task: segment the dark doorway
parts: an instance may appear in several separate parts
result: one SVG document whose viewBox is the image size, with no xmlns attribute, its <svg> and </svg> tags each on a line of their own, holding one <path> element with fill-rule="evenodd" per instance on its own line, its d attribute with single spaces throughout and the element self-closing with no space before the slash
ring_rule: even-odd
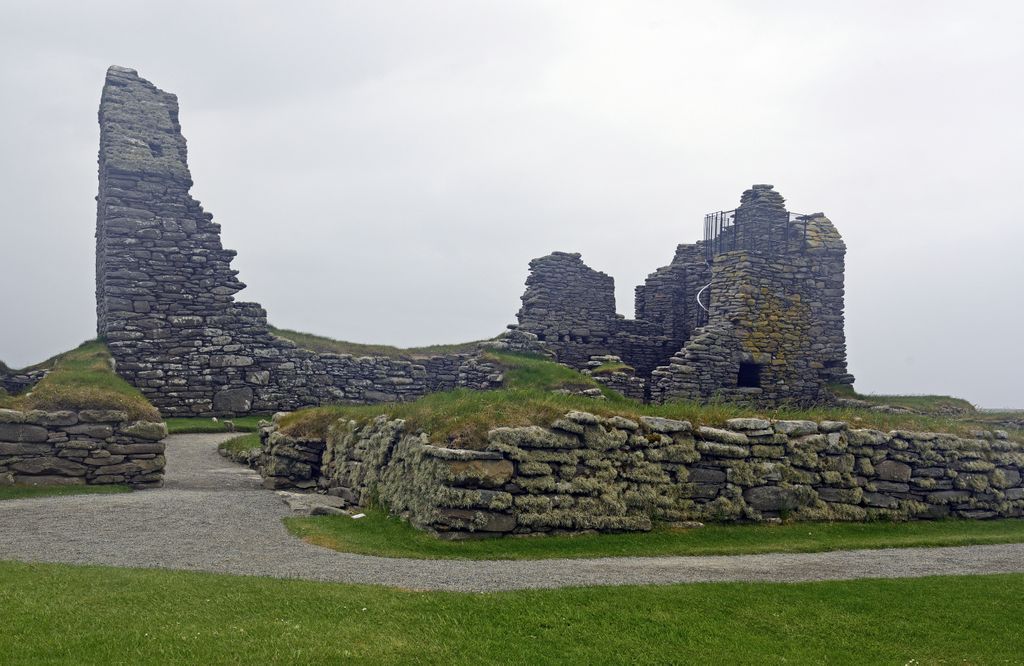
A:
<svg viewBox="0 0 1024 666">
<path fill-rule="evenodd" d="M 741 388 L 761 388 L 761 374 L 762 366 L 758 364 L 753 363 L 741 362 L 739 368 L 737 382 L 737 386 Z"/>
</svg>

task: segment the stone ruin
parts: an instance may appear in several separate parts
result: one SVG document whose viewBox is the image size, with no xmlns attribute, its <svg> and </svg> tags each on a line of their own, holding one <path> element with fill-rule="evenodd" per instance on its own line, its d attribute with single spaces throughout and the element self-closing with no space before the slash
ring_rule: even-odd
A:
<svg viewBox="0 0 1024 666">
<path fill-rule="evenodd" d="M 635 320 L 616 313 L 613 278 L 584 265 L 579 254 L 557 252 L 531 261 L 517 329 L 534 334 L 564 363 L 584 370 L 596 359 L 617 357 L 633 368 L 637 379 L 644 381 L 643 395 L 653 403 L 674 399 L 707 400 L 717 398 L 768 406 L 786 403 L 807 405 L 831 400 L 828 384 L 853 384 L 847 369 L 843 311 L 845 246 L 836 228 L 823 214 L 799 215 L 786 211 L 783 198 L 771 186 L 762 184 L 745 191 L 736 210 L 709 214 L 705 219 L 705 240 L 678 246 L 672 263 L 653 272 L 635 291 Z"/>
<path fill-rule="evenodd" d="M 220 227 L 190 194 L 192 183 L 176 97 L 159 89 L 130 69 L 114 66 L 108 70 L 99 108 L 100 137 L 96 240 L 97 332 L 110 348 L 119 374 L 138 388 L 166 416 L 215 416 L 286 410 L 330 402 L 373 403 L 412 400 L 429 392 L 463 387 L 486 390 L 501 385 L 501 370 L 477 353 L 404 359 L 314 353 L 271 334 L 262 306 L 234 300 L 244 285 L 230 265 L 236 253 L 221 246 Z M 497 344 L 511 349 L 542 346 L 565 364 L 595 373 L 594 377 L 631 397 L 654 401 L 722 398 L 765 404 L 822 402 L 828 399 L 827 384 L 853 382 L 846 369 L 843 305 L 844 243 L 825 215 L 792 215 L 771 185 L 756 185 L 745 193 L 737 210 L 707 216 L 704 241 L 677 247 L 672 263 L 654 272 L 636 290 L 636 319 L 627 319 L 616 313 L 613 278 L 586 266 L 578 255 L 559 252 L 532 261 L 517 325 Z M 605 373 L 595 366 L 614 364 L 618 356 L 628 367 Z"/>
<path fill-rule="evenodd" d="M 328 402 L 387 402 L 414 399 L 428 392 L 463 387 L 482 389 L 500 385 L 500 370 L 473 353 L 410 359 L 321 354 L 304 350 L 269 333 L 265 310 L 256 303 L 235 302 L 234 295 L 245 287 L 230 264 L 236 253 L 221 246 L 220 227 L 190 194 L 192 183 L 176 97 L 139 77 L 135 70 L 114 66 L 108 70 L 100 104 L 99 193 L 97 199 L 96 254 L 98 334 L 110 348 L 119 374 L 141 390 L 164 416 L 214 416 L 285 410 Z"/>
</svg>

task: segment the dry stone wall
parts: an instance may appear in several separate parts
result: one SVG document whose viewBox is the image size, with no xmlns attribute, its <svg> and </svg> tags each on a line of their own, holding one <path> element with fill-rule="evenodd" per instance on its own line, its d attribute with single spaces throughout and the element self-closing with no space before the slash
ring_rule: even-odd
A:
<svg viewBox="0 0 1024 666">
<path fill-rule="evenodd" d="M 645 376 L 679 347 L 658 324 L 642 320 L 628 320 L 616 313 L 613 278 L 586 265 L 578 253 L 555 252 L 530 262 L 530 272 L 518 317 L 518 329 L 534 335 L 556 354 L 559 361 L 580 369 L 595 355 L 618 355 Z"/>
<path fill-rule="evenodd" d="M 61 411 L 20 411 L 0 409 L 0 485 L 20 484 L 39 485 L 127 484 L 137 488 L 158 487 L 162 485 L 165 462 L 163 439 L 168 435 L 165 424 L 130 420 L 125 412 L 104 410 Z"/>
<path fill-rule="evenodd" d="M 97 198 L 97 301 L 98 331 L 117 362 L 117 372 L 135 386 L 166 416 L 243 414 L 252 411 L 272 411 L 336 401 L 367 402 L 406 400 L 455 386 L 492 387 L 495 373 L 469 354 L 422 360 L 316 354 L 270 334 L 264 309 L 255 303 L 235 302 L 234 295 L 245 287 L 230 264 L 236 253 L 221 246 L 220 227 L 190 194 L 192 181 L 187 162 L 187 147 L 179 124 L 177 98 L 155 87 L 131 69 L 112 67 L 108 70 L 100 106 L 99 194 Z"/>
<path fill-rule="evenodd" d="M 20 371 L 7 368 L 4 364 L 0 363 L 0 388 L 7 393 L 12 395 L 21 393 L 35 386 L 47 374 L 47 370 L 42 370 Z"/>
<path fill-rule="evenodd" d="M 724 428 L 692 427 L 689 422 L 653 417 L 631 419 L 570 412 L 550 425 L 493 429 L 478 450 L 454 450 L 431 445 L 428 434 L 408 431 L 404 422 L 383 416 L 364 424 L 343 420 L 332 426 L 326 441 L 294 440 L 270 425 L 263 430 L 262 470 L 269 486 L 317 489 L 359 506 L 374 502 L 410 519 L 414 525 L 451 537 L 595 530 L 648 530 L 655 521 L 691 521 L 842 520 L 1024 517 L 1024 447 L 999 432 L 964 438 L 947 434 L 853 429 L 845 422 L 784 421 L 750 418 L 730 420 Z"/>
</svg>

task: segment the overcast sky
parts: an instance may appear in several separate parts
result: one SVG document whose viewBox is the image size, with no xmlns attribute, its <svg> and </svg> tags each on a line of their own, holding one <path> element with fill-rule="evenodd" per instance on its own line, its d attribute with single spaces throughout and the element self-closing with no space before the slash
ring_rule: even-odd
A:
<svg viewBox="0 0 1024 666">
<path fill-rule="evenodd" d="M 0 358 L 15 367 L 33 363 L 94 336 L 94 234 L 98 99 L 107 65 L 124 64 L 179 97 L 197 197 L 222 225 L 225 246 L 240 251 L 235 266 L 249 287 L 239 297 L 263 303 L 275 325 L 356 341 L 408 346 L 492 337 L 514 320 L 530 259 L 555 250 L 580 251 L 588 265 L 615 276 L 619 312 L 633 316 L 632 287 L 672 258 L 676 243 L 697 241 L 705 212 L 734 208 L 742 191 L 755 182 L 773 182 L 795 212 L 825 211 L 847 239 L 847 327 L 850 367 L 862 392 L 952 393 L 987 407 L 1024 407 L 1024 230 L 1020 204 L 1024 184 L 1024 2 L 755 2 L 455 0 L 285 2 L 1 2 L 0 7 L 0 244 Z"/>
</svg>

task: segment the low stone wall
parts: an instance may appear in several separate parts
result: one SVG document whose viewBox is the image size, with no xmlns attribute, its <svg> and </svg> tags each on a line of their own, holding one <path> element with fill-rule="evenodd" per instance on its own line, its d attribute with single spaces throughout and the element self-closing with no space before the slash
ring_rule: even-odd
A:
<svg viewBox="0 0 1024 666">
<path fill-rule="evenodd" d="M 332 426 L 327 441 L 296 440 L 265 427 L 260 465 L 269 487 L 315 488 L 359 506 L 375 503 L 409 519 L 414 525 L 453 537 L 591 530 L 648 530 L 654 521 L 714 521 L 839 520 L 1024 517 L 1024 446 L 987 432 L 975 439 L 944 434 L 852 429 L 844 422 L 774 421 L 753 418 L 729 420 L 727 428 L 693 427 L 687 422 L 645 416 L 636 421 L 620 417 L 604 418 L 572 411 L 547 427 L 494 428 L 479 450 L 453 450 L 430 445 L 427 434 L 407 431 L 403 421 L 379 417 L 366 425 L 342 420 Z"/>
<path fill-rule="evenodd" d="M 29 389 L 34 386 L 47 374 L 47 370 L 20 371 L 12 370 L 0 363 L 0 389 L 12 395 L 21 393 Z"/>
<path fill-rule="evenodd" d="M 167 434 L 165 424 L 129 420 L 126 412 L 103 410 L 61 411 L 25 411 L 0 410 L 0 485 L 22 484 L 39 485 L 127 484 L 136 487 L 158 487 L 162 485 L 165 462 L 163 440 Z"/>
</svg>

